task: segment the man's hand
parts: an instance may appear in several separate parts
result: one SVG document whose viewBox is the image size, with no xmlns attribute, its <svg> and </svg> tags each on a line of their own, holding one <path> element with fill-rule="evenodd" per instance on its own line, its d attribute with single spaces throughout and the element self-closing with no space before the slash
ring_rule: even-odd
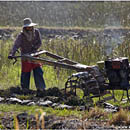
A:
<svg viewBox="0 0 130 130">
<path fill-rule="evenodd" d="M 14 56 L 10 55 L 9 54 L 8 59 L 13 59 L 13 57 Z"/>
</svg>

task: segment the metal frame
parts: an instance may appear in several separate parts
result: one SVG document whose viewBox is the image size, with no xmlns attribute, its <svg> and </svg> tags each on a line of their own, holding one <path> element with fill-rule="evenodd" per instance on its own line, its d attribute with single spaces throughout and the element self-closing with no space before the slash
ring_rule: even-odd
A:
<svg viewBox="0 0 130 130">
<path fill-rule="evenodd" d="M 27 54 L 19 56 L 14 56 L 13 58 L 15 59 L 14 63 L 16 63 L 18 57 L 19 58 L 25 59 L 31 62 L 34 62 L 44 64 L 51 66 L 60 67 L 62 68 L 74 70 L 78 72 L 87 72 L 91 74 L 92 74 L 92 75 L 97 81 L 97 85 L 99 88 L 99 92 L 100 91 L 100 87 L 105 90 L 112 90 L 112 94 L 111 98 L 109 97 L 105 99 L 104 97 L 104 100 L 114 99 L 114 101 L 118 100 L 115 98 L 114 90 L 115 91 L 117 90 L 111 86 L 110 87 L 107 83 L 103 82 L 104 83 L 100 86 L 100 84 L 97 79 L 98 76 L 99 78 L 99 74 L 95 74 L 94 70 L 95 66 L 89 66 L 82 64 L 79 63 L 66 58 L 60 56 L 44 50 L 40 50 L 42 51 L 34 52 L 36 53 Z M 128 90 L 129 92 L 129 87 L 126 89 L 119 89 L 123 91 L 123 96 L 122 94 L 121 100 L 122 100 L 124 95 L 124 91 L 128 92 L 127 93 L 127 97 L 129 101 L 129 95 Z M 42 54 L 46 54 L 45 55 L 50 57 L 54 59 L 56 60 L 54 60 L 46 59 L 38 56 L 41 56 Z M 99 93 L 99 95 L 96 95 L 90 98 L 99 97 L 99 100 L 101 96 L 102 96 L 100 92 Z M 76 86 L 74 87 L 72 84 L 72 89 L 74 89 L 75 91 L 75 96 L 76 94 Z M 68 85 L 65 85 L 65 94 L 67 89 L 68 88 L 70 88 L 66 86 Z M 90 88 L 85 89 L 88 91 L 87 93 L 89 93 L 89 89 Z M 77 87 L 78 88 L 82 89 L 81 86 L 79 87 Z M 88 82 L 87 80 L 86 83 Z M 68 80 L 67 82 L 69 82 Z"/>
</svg>

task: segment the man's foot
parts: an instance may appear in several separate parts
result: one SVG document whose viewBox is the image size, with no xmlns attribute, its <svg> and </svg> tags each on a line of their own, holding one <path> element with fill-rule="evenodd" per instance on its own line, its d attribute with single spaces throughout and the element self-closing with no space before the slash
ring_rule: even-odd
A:
<svg viewBox="0 0 130 130">
<path fill-rule="evenodd" d="M 36 97 L 44 97 L 45 95 L 45 89 L 38 89 L 37 92 Z"/>
<path fill-rule="evenodd" d="M 25 96 L 26 95 L 30 93 L 30 90 L 26 88 L 22 88 L 22 92 Z"/>
</svg>

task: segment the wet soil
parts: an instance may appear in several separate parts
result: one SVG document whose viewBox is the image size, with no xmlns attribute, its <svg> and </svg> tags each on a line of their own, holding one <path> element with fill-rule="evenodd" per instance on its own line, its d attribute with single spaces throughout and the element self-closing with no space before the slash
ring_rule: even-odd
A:
<svg viewBox="0 0 130 130">
<path fill-rule="evenodd" d="M 45 117 L 41 119 L 43 120 L 38 119 L 38 121 L 34 115 L 29 115 L 26 113 L 20 113 L 16 115 L 17 119 L 18 126 L 20 129 L 24 129 L 28 128 L 29 129 L 114 129 L 114 127 L 109 126 L 106 121 L 90 120 L 90 121 L 86 119 L 79 119 L 75 117 L 58 117 L 54 115 L 48 116 L 43 116 Z M 15 128 L 14 125 L 16 121 L 14 117 L 14 113 L 4 113 L 4 117 L 0 117 L 1 124 L 1 128 L 4 129 L 13 129 Z"/>
<path fill-rule="evenodd" d="M 0 112 L 0 128 L 3 129 L 14 129 L 15 123 L 18 122 L 19 128 L 22 129 L 27 129 L 25 128 L 32 129 L 44 129 L 42 128 L 49 129 L 115 129 L 115 127 L 109 126 L 108 121 L 102 120 L 97 120 L 99 119 L 94 117 L 94 118 L 90 120 L 86 117 L 82 118 L 71 116 L 67 117 L 52 115 L 47 115 L 43 116 L 43 119 L 39 114 L 37 118 L 36 115 L 29 115 L 28 113 L 24 112 L 21 113 L 7 112 L 6 113 Z M 0 103 L 11 104 L 29 105 L 37 105 L 47 107 L 51 107 L 55 109 L 57 108 L 60 109 L 75 109 L 81 111 L 87 110 L 88 111 L 93 107 L 91 102 L 89 105 L 89 102 L 78 97 L 72 96 L 72 94 L 68 93 L 65 96 L 64 89 L 59 89 L 55 87 L 51 88 L 50 88 L 43 93 L 39 96 L 37 96 L 37 91 L 33 90 L 28 91 L 26 94 L 21 91 L 20 87 L 11 87 L 8 89 L 4 90 L 0 90 Z M 106 105 L 110 105 L 108 104 L 103 104 Z M 20 95 L 25 95 L 25 98 L 24 96 Z"/>
<path fill-rule="evenodd" d="M 81 106 L 85 105 L 84 106 L 89 104 L 89 102 L 91 106 L 93 103 L 92 99 L 80 98 L 79 96 L 75 96 L 73 93 L 67 92 L 65 94 L 65 90 L 63 89 L 59 89 L 56 87 L 50 88 L 44 91 L 45 92 L 40 92 L 40 93 L 35 90 L 29 90 L 25 92 L 22 91 L 20 87 L 11 87 L 8 89 L 4 90 L 0 90 L 0 103 L 2 103 L 15 104 L 16 102 L 22 105 L 26 105 L 31 102 L 35 102 L 37 104 L 41 102 L 38 101 L 45 102 L 43 101 L 48 101 L 49 104 L 49 100 L 51 102 L 53 102 L 48 105 L 53 104 L 54 106 L 54 103 L 63 104 L 63 103 L 69 106 Z M 25 96 L 22 96 L 23 95 Z"/>
</svg>

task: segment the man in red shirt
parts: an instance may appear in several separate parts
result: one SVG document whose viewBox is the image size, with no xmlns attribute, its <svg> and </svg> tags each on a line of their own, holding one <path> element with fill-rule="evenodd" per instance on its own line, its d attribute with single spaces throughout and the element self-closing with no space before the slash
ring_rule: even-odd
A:
<svg viewBox="0 0 130 130">
<path fill-rule="evenodd" d="M 12 59 L 18 49 L 20 48 L 21 52 L 21 55 L 26 54 L 33 53 L 31 52 L 36 52 L 40 47 L 42 43 L 41 37 L 40 33 L 38 29 L 34 28 L 37 24 L 32 22 L 33 21 L 29 18 L 25 18 L 23 22 L 24 22 L 24 24 L 22 30 L 18 35 L 10 52 L 8 58 L 11 59 Z M 37 63 L 31 63 L 28 61 L 23 59 L 21 60 L 22 66 L 21 64 L 22 69 L 21 76 L 21 86 L 24 93 L 27 93 L 29 89 L 30 79 L 30 75 L 32 70 L 33 71 L 35 83 L 37 90 L 37 94 L 38 94 L 44 91 L 46 86 L 44 81 L 42 67 L 41 69 L 41 64 Z"/>
</svg>

